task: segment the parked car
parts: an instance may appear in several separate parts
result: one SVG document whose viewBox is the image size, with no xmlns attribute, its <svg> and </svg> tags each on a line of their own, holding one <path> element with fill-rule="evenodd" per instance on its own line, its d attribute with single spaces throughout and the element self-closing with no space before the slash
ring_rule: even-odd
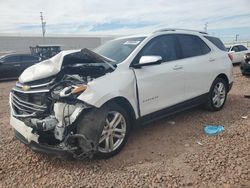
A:
<svg viewBox="0 0 250 188">
<path fill-rule="evenodd" d="M 23 71 L 30 66 L 31 66 L 40 61 L 41 59 L 38 57 L 32 55 L 26 54 L 18 54 L 14 53 L 16 54 L 10 54 L 1 56 L 0 59 L 0 80 L 18 78 Z"/>
<path fill-rule="evenodd" d="M 250 75 L 250 53 L 247 53 L 245 56 L 245 61 L 241 63 L 240 68 L 243 76 L 244 75 Z"/>
<path fill-rule="evenodd" d="M 231 59 L 233 64 L 240 63 L 245 61 L 244 56 L 247 54 L 245 53 L 250 53 L 250 50 L 246 47 L 244 45 L 236 44 L 235 45 L 229 46 L 227 47 L 228 53 L 229 51 L 230 57 Z"/>
<path fill-rule="evenodd" d="M 40 57 L 43 60 L 50 58 L 59 53 L 61 50 L 62 45 L 48 45 L 42 44 L 44 45 L 37 45 L 32 47 L 31 45 L 30 50 L 32 55 Z"/>
<path fill-rule="evenodd" d="M 227 99 L 227 94 L 230 90 L 233 83 L 232 64 L 223 44 L 219 39 L 202 32 L 177 29 L 164 29 L 145 35 L 141 35 L 119 38 L 108 42 L 93 51 L 86 49 L 61 52 L 54 57 L 26 69 L 19 78 L 19 81 L 10 93 L 11 115 L 10 122 L 14 129 L 16 137 L 35 151 L 61 155 L 69 155 L 79 159 L 87 157 L 108 158 L 118 153 L 126 144 L 130 132 L 135 125 L 141 125 L 155 120 L 202 104 L 211 111 L 217 111 L 222 109 Z"/>
</svg>

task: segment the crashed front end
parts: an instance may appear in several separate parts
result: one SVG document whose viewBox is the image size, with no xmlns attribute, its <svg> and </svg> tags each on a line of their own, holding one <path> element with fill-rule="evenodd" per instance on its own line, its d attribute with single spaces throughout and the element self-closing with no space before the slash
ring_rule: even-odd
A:
<svg viewBox="0 0 250 188">
<path fill-rule="evenodd" d="M 97 151 L 99 139 L 103 128 L 101 124 L 96 124 L 96 127 L 88 127 L 88 125 L 82 125 L 80 120 L 84 115 L 89 113 L 96 108 L 78 99 L 78 96 L 87 89 L 89 82 L 114 70 L 111 64 L 107 63 L 107 59 L 101 57 L 88 50 L 85 49 L 80 51 L 70 53 L 65 55 L 60 54 L 50 62 L 46 61 L 31 67 L 22 74 L 17 83 L 10 93 L 10 100 L 11 114 L 10 123 L 14 129 L 15 135 L 19 140 L 28 146 L 33 150 L 39 152 L 56 155 L 71 156 L 80 159 L 88 157 L 91 158 Z M 86 126 L 84 132 L 78 129 L 79 126 Z M 51 66 L 49 70 L 47 66 Z"/>
</svg>

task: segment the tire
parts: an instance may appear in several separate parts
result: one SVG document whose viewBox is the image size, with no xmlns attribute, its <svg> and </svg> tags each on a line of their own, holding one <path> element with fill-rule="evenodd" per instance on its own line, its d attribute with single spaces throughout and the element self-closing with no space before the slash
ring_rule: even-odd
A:
<svg viewBox="0 0 250 188">
<path fill-rule="evenodd" d="M 108 103 L 99 108 L 95 108 L 91 110 L 79 119 L 77 126 L 77 133 L 85 136 L 89 140 L 93 141 L 93 146 L 94 144 L 96 152 L 95 152 L 93 157 L 97 159 L 106 159 L 111 157 L 119 153 L 125 145 L 128 139 L 130 131 L 131 123 L 127 111 L 115 103 Z M 82 149 L 86 151 L 86 142 L 82 141 L 79 141 L 79 145 Z M 110 143 L 113 143 L 113 148 L 111 147 Z M 115 126 L 116 127 L 111 127 L 111 123 Z M 115 120 L 116 117 L 116 122 Z"/>
<path fill-rule="evenodd" d="M 119 117 L 121 121 L 117 124 L 116 129 L 120 131 L 121 132 L 115 132 L 114 129 L 110 129 L 110 127 L 106 124 L 103 129 L 99 142 L 98 151 L 94 156 L 94 158 L 101 159 L 106 159 L 111 157 L 119 153 L 123 148 L 127 142 L 129 135 L 131 127 L 131 123 L 127 111 L 115 103 L 111 103 L 107 105 L 108 109 L 107 115 L 105 119 L 105 121 L 110 123 L 117 116 Z M 105 150 L 106 143 L 106 139 L 102 141 L 102 140 L 105 136 L 106 134 L 106 138 L 109 137 L 109 141 L 110 141 L 112 136 L 113 138 L 113 143 L 114 147 L 112 150 L 108 151 Z M 122 137 L 120 138 L 116 138 L 115 135 Z M 116 122 L 113 123 L 116 124 Z"/>
<path fill-rule="evenodd" d="M 218 111 L 222 109 L 226 101 L 227 97 L 228 89 L 228 85 L 224 79 L 220 78 L 216 78 L 213 83 L 210 89 L 207 100 L 206 105 L 205 103 L 205 108 L 210 111 Z"/>
</svg>

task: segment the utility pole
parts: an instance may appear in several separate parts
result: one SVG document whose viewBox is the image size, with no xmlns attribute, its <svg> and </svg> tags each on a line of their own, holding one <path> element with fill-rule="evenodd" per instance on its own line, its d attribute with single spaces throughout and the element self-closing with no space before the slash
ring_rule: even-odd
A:
<svg viewBox="0 0 250 188">
<path fill-rule="evenodd" d="M 204 30 L 207 34 L 208 23 L 207 21 L 204 25 Z"/>
<path fill-rule="evenodd" d="M 239 34 L 236 34 L 235 39 L 236 43 L 238 40 Z"/>
<path fill-rule="evenodd" d="M 42 29 L 42 33 L 44 39 L 45 37 L 46 27 L 46 23 L 43 16 L 43 12 L 40 12 L 41 23 Z"/>
</svg>

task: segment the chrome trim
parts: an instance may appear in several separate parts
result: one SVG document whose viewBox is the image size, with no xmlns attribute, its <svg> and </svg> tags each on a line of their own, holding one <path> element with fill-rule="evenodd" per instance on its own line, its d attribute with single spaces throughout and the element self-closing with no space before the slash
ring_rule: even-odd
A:
<svg viewBox="0 0 250 188">
<path fill-rule="evenodd" d="M 31 107 L 23 104 L 17 101 L 16 99 L 12 98 L 12 103 L 14 103 L 14 105 L 20 107 L 18 108 L 25 107 L 23 108 L 28 108 L 28 110 L 24 109 L 19 109 L 24 111 L 28 111 L 33 110 L 30 112 L 35 111 L 40 111 L 40 112 L 44 111 L 44 110 Z"/>
<path fill-rule="evenodd" d="M 41 90 L 37 90 L 25 91 L 14 88 L 12 90 L 23 93 L 47 93 L 50 91 L 47 89 Z"/>
<path fill-rule="evenodd" d="M 46 106 L 42 106 L 38 105 L 28 102 L 24 101 L 18 97 L 18 96 L 11 92 L 10 95 L 10 102 L 11 114 L 15 117 L 24 117 L 22 118 L 28 117 L 32 117 L 36 116 L 36 112 L 41 112 L 45 111 L 47 107 Z M 29 114 L 17 114 L 17 113 L 13 108 L 13 107 L 17 108 L 19 110 L 23 111 Z"/>
<path fill-rule="evenodd" d="M 11 111 L 11 115 L 15 117 L 19 117 L 23 118 L 30 117 L 36 117 L 34 116 L 36 115 L 34 111 L 32 114 L 17 114 L 14 110 L 12 106 L 12 103 L 10 106 Z"/>
<path fill-rule="evenodd" d="M 29 86 L 31 88 L 37 88 L 46 86 L 53 83 L 55 80 L 55 78 L 50 81 L 46 83 L 35 85 L 21 84 L 20 82 L 16 82 L 16 86 L 20 88 L 21 88 L 25 85 Z"/>
<path fill-rule="evenodd" d="M 46 109 L 48 107 L 39 105 L 24 101 L 17 96 L 13 93 L 11 93 L 12 95 L 10 96 L 12 96 L 17 100 L 22 103 L 26 104 L 27 105 L 31 105 L 38 108 L 42 108 Z"/>
</svg>

